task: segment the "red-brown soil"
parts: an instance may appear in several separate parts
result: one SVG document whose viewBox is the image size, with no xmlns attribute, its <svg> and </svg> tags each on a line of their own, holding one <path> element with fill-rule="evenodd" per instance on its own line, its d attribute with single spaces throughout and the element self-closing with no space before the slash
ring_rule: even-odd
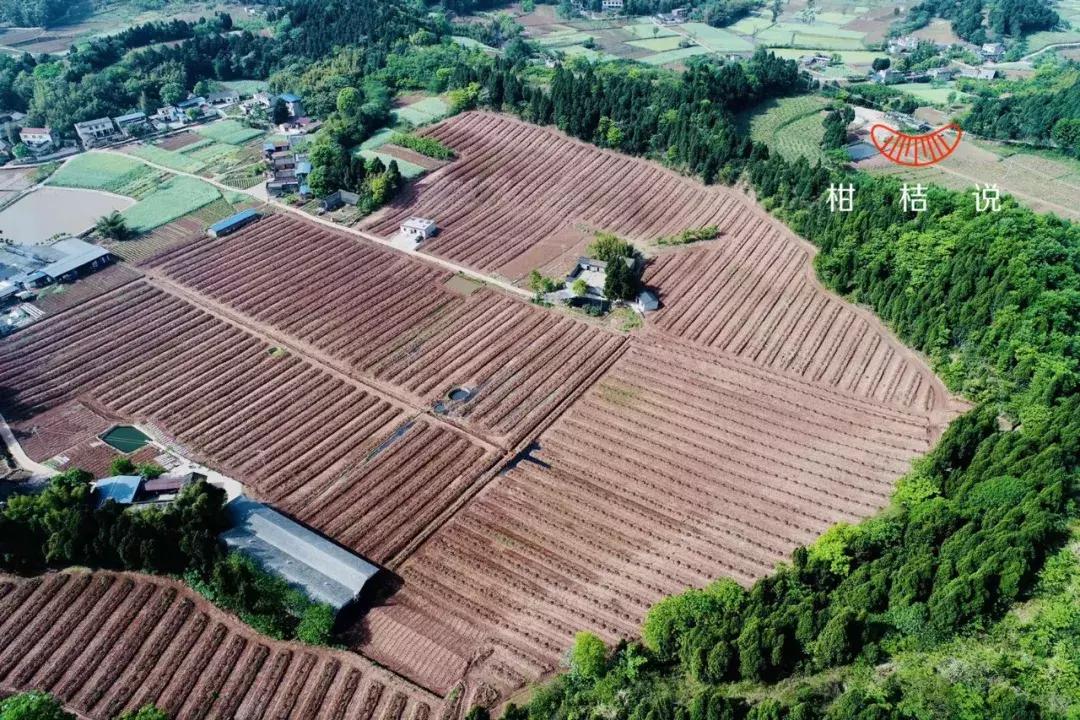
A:
<svg viewBox="0 0 1080 720">
<path fill-rule="evenodd" d="M 140 278 L 142 274 L 130 266 L 122 264 L 115 264 L 84 277 L 73 283 L 66 283 L 50 286 L 39 292 L 33 304 L 48 314 L 56 314 Z"/>
<path fill-rule="evenodd" d="M 178 150 L 206 139 L 202 136 L 194 132 L 186 131 L 163 138 L 155 143 L 159 147 L 166 150 Z"/>
<path fill-rule="evenodd" d="M 653 164 L 581 143 L 553 130 L 530 125 L 505 116 L 488 113 L 464 113 L 432 126 L 425 132 L 454 149 L 460 159 L 418 181 L 394 203 L 363 226 L 388 236 L 394 233 L 402 220 L 412 214 L 436 220 L 440 234 L 424 245 L 424 251 L 481 270 L 496 270 L 563 229 L 569 221 L 579 221 L 642 243 L 692 227 L 719 225 L 723 231 L 736 232 L 747 222 L 748 208 L 735 194 L 725 189 L 707 187 Z"/>
<path fill-rule="evenodd" d="M 379 152 L 390 156 L 419 166 L 429 171 L 437 169 L 445 165 L 447 162 L 426 156 L 413 150 L 393 144 L 387 144 L 379 147 Z"/>
<path fill-rule="evenodd" d="M 358 645 L 366 655 L 429 687 L 444 688 L 453 678 L 443 657 L 457 657 L 457 669 L 474 660 L 468 674 L 475 685 L 491 685 L 502 697 L 553 670 L 577 631 L 592 630 L 608 641 L 635 636 L 647 609 L 661 597 L 726 575 L 748 585 L 837 521 L 856 522 L 885 506 L 896 478 L 935 440 L 923 414 L 890 408 L 720 354 L 657 337 L 669 350 L 638 342 L 538 441 L 539 449 L 490 484 L 398 570 L 405 584 L 390 604 L 369 612 Z"/>
<path fill-rule="evenodd" d="M 153 702 L 176 720 L 245 719 L 268 717 L 303 720 L 355 718 L 387 720 L 425 720 L 438 714 L 443 701 L 352 653 L 271 640 L 258 634 L 177 582 L 139 575 L 98 572 L 52 574 L 31 580 L 0 575 L 0 693 L 34 689 L 54 693 L 66 706 L 84 716 L 103 720 Z"/>
<path fill-rule="evenodd" d="M 6 388 L 2 412 L 28 418 L 12 424 L 23 435 L 42 414 L 78 396 L 103 408 L 102 413 L 151 426 L 221 471 L 244 482 L 256 494 L 318 528 L 336 530 L 343 523 L 338 539 L 379 563 L 389 559 L 456 498 L 495 459 L 485 448 L 432 419 L 410 418 L 412 412 L 331 371 L 288 353 L 271 352 L 270 344 L 169 293 L 140 281 L 36 324 L 6 340 L 0 351 L 0 387 Z M 52 446 L 28 453 L 36 460 L 46 460 L 57 451 Z"/>
<path fill-rule="evenodd" d="M 470 400 L 451 406 L 448 419 L 509 449 L 603 363 L 623 342 L 621 338 L 483 289 L 464 298 L 443 285 L 452 275 L 354 237 L 284 215 L 277 214 L 223 240 L 194 243 L 151 261 L 150 267 L 173 281 L 310 346 L 346 370 L 370 380 L 388 393 L 420 408 L 430 408 L 456 386 L 472 390 Z"/>
</svg>

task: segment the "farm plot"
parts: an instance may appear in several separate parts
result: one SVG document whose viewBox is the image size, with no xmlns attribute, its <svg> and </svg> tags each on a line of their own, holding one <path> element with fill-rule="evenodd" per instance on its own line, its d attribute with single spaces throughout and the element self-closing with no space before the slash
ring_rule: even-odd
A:
<svg viewBox="0 0 1080 720">
<path fill-rule="evenodd" d="M 133 230 L 140 231 L 147 231 L 175 220 L 219 199 L 222 195 L 214 186 L 188 176 L 176 176 L 161 184 L 155 191 L 144 197 L 136 204 L 122 213 Z"/>
<path fill-rule="evenodd" d="M 449 111 L 449 105 L 441 98 L 436 96 L 423 98 L 401 107 L 395 107 L 393 111 L 397 118 L 414 126 L 425 125 L 445 116 Z"/>
<path fill-rule="evenodd" d="M 489 291 L 479 291 L 465 297 L 444 289 L 450 272 L 432 269 L 393 252 L 321 226 L 277 214 L 223 239 L 186 246 L 151 261 L 152 270 L 331 356 L 345 370 L 371 380 L 413 406 L 431 408 L 456 387 L 469 390 L 467 401 L 445 403 L 447 419 L 485 435 L 492 442 L 511 446 L 599 368 L 624 340 L 562 316 L 548 313 Z"/>
<path fill-rule="evenodd" d="M 696 41 L 712 51 L 728 53 L 741 52 L 751 52 L 754 48 L 753 44 L 743 38 L 723 29 L 715 28 L 704 23 L 687 23 L 679 27 L 688 35 Z"/>
<path fill-rule="evenodd" d="M 556 669 L 575 632 L 588 629 L 609 642 L 636 636 L 647 608 L 664 596 L 726 576 L 748 585 L 834 523 L 868 517 L 888 502 L 895 479 L 934 439 L 925 413 L 894 409 L 709 352 L 685 348 L 668 350 L 636 343 L 538 441 L 539 450 L 497 478 L 398 570 L 405 584 L 392 603 L 370 610 L 363 623 L 356 646 L 367 656 L 431 688 L 445 688 L 452 671 L 470 658 L 486 658 L 471 667 L 469 681 L 494 686 L 503 697 Z"/>
<path fill-rule="evenodd" d="M 171 176 L 163 172 L 153 169 L 138 160 L 111 153 L 83 153 L 72 158 L 63 164 L 49 179 L 47 184 L 64 187 L 102 190 L 140 199 L 154 192 L 159 184 Z"/>
<path fill-rule="evenodd" d="M 58 573 L 31 580 L 0 574 L 0 693 L 34 689 L 51 692 L 82 717 L 105 720 L 152 702 L 177 720 L 209 718 L 264 717 L 308 719 L 337 717 L 380 718 L 384 720 L 426 720 L 440 713 L 441 699 L 393 675 L 356 654 L 276 641 L 259 635 L 175 581 L 141 575 L 99 572 L 95 573 Z"/>
<path fill-rule="evenodd" d="M 260 130 L 248 127 L 235 120 L 220 120 L 207 125 L 203 125 L 195 129 L 196 132 L 206 138 L 222 143 L 232 145 L 242 145 L 265 133 Z"/>
<path fill-rule="evenodd" d="M 800 96 L 772 100 L 755 109 L 752 113 L 741 118 L 745 126 L 748 122 L 751 136 L 755 141 L 764 143 L 787 159 L 792 161 L 802 156 L 813 162 L 824 157 L 820 141 L 824 137 L 823 112 L 828 105 L 827 100 L 818 96 Z"/>
<path fill-rule="evenodd" d="M 433 419 L 410 421 L 406 409 L 319 365 L 287 352 L 273 352 L 270 343 L 219 319 L 178 296 L 139 281 L 40 322 L 10 338 L 0 350 L 0 385 L 8 390 L 0 400 L 18 436 L 34 435 L 37 416 L 77 399 L 104 416 L 151 427 L 244 484 L 252 491 L 318 529 L 336 530 L 338 521 L 348 526 L 340 533 L 346 544 L 378 563 L 392 558 L 494 460 L 485 449 Z M 93 349 L 94 363 L 84 362 L 88 347 Z M 60 451 L 51 446 L 42 461 Z"/>
<path fill-rule="evenodd" d="M 164 167 L 181 172 L 190 173 L 197 173 L 204 167 L 203 163 L 181 151 L 172 151 L 148 144 L 138 144 L 124 147 L 124 152 L 133 156 Z"/>
<path fill-rule="evenodd" d="M 914 353 L 895 340 L 873 316 L 857 310 L 824 290 L 812 275 L 808 246 L 782 231 L 766 216 L 752 218 L 740 231 L 693 250 L 661 256 L 647 270 L 644 282 L 659 291 L 662 308 L 652 316 L 652 323 L 672 335 L 751 360 L 757 364 L 896 407 L 923 412 L 948 412 L 949 395 L 941 382 Z"/>
<path fill-rule="evenodd" d="M 489 113 L 466 113 L 442 122 L 426 131 L 457 151 L 458 160 L 412 185 L 390 206 L 366 221 L 364 226 L 386 237 L 396 232 L 401 221 L 411 215 L 434 218 L 440 233 L 424 245 L 424 251 L 485 271 L 499 273 L 516 258 L 576 221 L 644 243 L 685 229 L 715 224 L 726 230 L 744 223 L 748 208 L 728 190 L 705 186 L 650 163 L 599 149 L 571 139 L 554 130 L 529 125 L 508 117 Z"/>
</svg>

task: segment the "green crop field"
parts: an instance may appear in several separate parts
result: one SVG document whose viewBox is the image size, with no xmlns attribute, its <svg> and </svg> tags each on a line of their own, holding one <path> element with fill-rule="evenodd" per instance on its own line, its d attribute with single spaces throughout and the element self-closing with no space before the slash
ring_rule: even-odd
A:
<svg viewBox="0 0 1080 720">
<path fill-rule="evenodd" d="M 750 52 L 755 48 L 749 41 L 726 30 L 712 27 L 703 23 L 686 23 L 679 27 L 689 35 L 710 50 L 718 52 Z"/>
<path fill-rule="evenodd" d="M 829 104 L 825 99 L 817 96 L 801 96 L 789 98 L 783 98 L 765 103 L 752 113 L 739 117 L 744 127 L 748 124 L 752 139 L 766 144 L 773 150 L 790 160 L 803 156 L 812 162 L 823 157 L 820 145 L 824 132 L 821 111 Z"/>
<path fill-rule="evenodd" d="M 387 143 L 392 138 L 396 131 L 390 128 L 384 128 L 375 132 L 372 136 L 365 140 L 360 145 L 360 149 L 375 149 Z"/>
<path fill-rule="evenodd" d="M 966 93 L 958 92 L 951 86 L 935 86 L 928 83 L 905 83 L 891 86 L 895 89 L 906 93 L 920 100 L 937 105 L 948 105 L 950 94 L 955 94 L 956 100 L 961 101 L 969 97 Z"/>
<path fill-rule="evenodd" d="M 209 184 L 193 178 L 179 176 L 171 179 L 133 206 L 121 212 L 131 228 L 137 231 L 146 231 L 167 223 L 194 211 L 220 198 L 220 193 L 216 188 Z"/>
<path fill-rule="evenodd" d="M 708 49 L 698 46 L 688 48 L 684 48 L 660 53 L 644 57 L 640 61 L 647 64 L 654 65 L 663 65 L 680 61 L 684 59 L 698 55 L 710 53 Z"/>
<path fill-rule="evenodd" d="M 421 175 L 426 172 L 424 168 L 414 164 L 389 155 L 371 150 L 359 150 L 360 156 L 366 159 L 379 158 L 387 166 L 392 160 L 396 160 L 401 174 L 405 179 L 412 179 Z"/>
<path fill-rule="evenodd" d="M 545 47 L 557 47 L 566 45 L 581 44 L 589 40 L 593 36 L 588 33 L 573 30 L 569 32 L 559 32 L 546 35 L 537 39 L 536 42 Z"/>
<path fill-rule="evenodd" d="M 222 83 L 226 88 L 237 91 L 243 96 L 250 96 L 268 89 L 268 82 L 260 80 L 233 80 L 231 81 L 223 81 Z"/>
<path fill-rule="evenodd" d="M 428 97 L 404 107 L 393 110 L 399 120 L 405 121 L 415 126 L 426 124 L 442 117 L 448 112 L 449 106 L 440 97 Z"/>
<path fill-rule="evenodd" d="M 247 127 L 234 120 L 223 120 L 195 128 L 197 133 L 212 140 L 222 143 L 234 145 L 241 145 L 257 137 L 263 135 L 263 131 Z"/>
<path fill-rule="evenodd" d="M 472 38 L 461 36 L 452 36 L 452 40 L 462 46 L 471 49 L 479 49 L 492 52 L 497 52 L 496 48 L 494 48 Z"/>
<path fill-rule="evenodd" d="M 678 34 L 667 27 L 663 27 L 651 22 L 644 22 L 623 26 L 621 29 L 639 39 L 646 39 L 675 36 Z"/>
<path fill-rule="evenodd" d="M 191 173 L 197 173 L 204 167 L 204 163 L 180 152 L 167 150 L 151 145 L 140 145 L 126 149 L 126 152 L 134 156 L 176 171 Z"/>
<path fill-rule="evenodd" d="M 645 49 L 655 53 L 678 49 L 683 38 L 677 35 L 663 37 L 630 41 L 625 44 L 635 47 Z"/>
<path fill-rule="evenodd" d="M 606 53 L 596 50 L 588 48 L 582 45 L 571 45 L 564 47 L 558 47 L 559 51 L 570 57 L 584 57 L 591 61 L 619 60 L 619 56 Z"/>
<path fill-rule="evenodd" d="M 757 15 L 750 15 L 727 27 L 728 30 L 744 35 L 753 35 L 757 32 L 766 28 L 773 24 L 769 18 Z"/>
<path fill-rule="evenodd" d="M 119 189 L 138 182 L 145 177 L 154 175 L 154 170 L 135 159 L 114 154 L 96 153 L 84 153 L 74 157 L 62 165 L 48 180 L 48 184 L 67 187 L 103 190 L 123 194 Z"/>
</svg>

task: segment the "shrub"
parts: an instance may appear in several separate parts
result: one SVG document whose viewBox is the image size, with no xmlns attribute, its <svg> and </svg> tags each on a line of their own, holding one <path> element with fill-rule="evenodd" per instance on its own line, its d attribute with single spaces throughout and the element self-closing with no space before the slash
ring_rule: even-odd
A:
<svg viewBox="0 0 1080 720">
<path fill-rule="evenodd" d="M 29 692 L 14 695 L 4 700 L 0 700 L 0 720 L 75 720 L 75 716 L 65 711 L 59 701 L 50 694 L 39 692 Z"/>
</svg>

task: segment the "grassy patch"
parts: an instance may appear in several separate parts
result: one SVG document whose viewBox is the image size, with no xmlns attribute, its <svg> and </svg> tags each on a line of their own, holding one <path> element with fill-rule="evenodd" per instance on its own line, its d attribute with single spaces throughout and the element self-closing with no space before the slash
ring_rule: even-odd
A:
<svg viewBox="0 0 1080 720">
<path fill-rule="evenodd" d="M 218 142 L 233 145 L 241 145 L 257 137 L 263 135 L 263 131 L 247 127 L 234 120 L 223 120 L 196 128 L 195 132 L 205 137 Z"/>
<path fill-rule="evenodd" d="M 710 51 L 704 47 L 696 46 L 695 47 L 685 48 L 669 51 L 648 56 L 641 59 L 641 62 L 651 65 L 663 65 L 676 62 L 693 56 L 710 53 Z"/>
<path fill-rule="evenodd" d="M 663 37 L 643 40 L 635 40 L 625 43 L 630 46 L 648 50 L 655 53 L 678 49 L 683 38 L 677 35 Z"/>
<path fill-rule="evenodd" d="M 396 161 L 402 176 L 407 179 L 411 179 L 419 176 L 426 172 L 424 168 L 404 160 L 382 153 L 370 150 L 360 150 L 359 154 L 366 159 L 378 157 L 386 166 L 392 161 Z"/>
<path fill-rule="evenodd" d="M 928 83 L 905 83 L 891 86 L 914 97 L 932 104 L 945 106 L 949 103 L 949 95 L 955 93 L 957 100 L 962 100 L 970 96 L 964 93 L 955 91 L 954 87 L 948 86 L 934 86 Z"/>
<path fill-rule="evenodd" d="M 197 173 L 204 167 L 204 163 L 185 154 L 168 150 L 151 145 L 140 145 L 124 150 L 134 156 L 176 171 L 191 173 Z"/>
<path fill-rule="evenodd" d="M 268 82 L 260 80 L 234 80 L 221 82 L 226 88 L 237 91 L 244 96 L 250 96 L 268 89 Z"/>
<path fill-rule="evenodd" d="M 183 176 L 173 178 L 133 206 L 122 212 L 130 226 L 137 231 L 146 231 L 167 223 L 201 208 L 213 202 L 221 197 L 217 189 L 206 183 L 196 179 Z"/>
<path fill-rule="evenodd" d="M 446 115 L 449 110 L 447 103 L 438 97 L 428 97 L 403 107 L 393 110 L 398 118 L 415 126 L 430 123 Z"/>
<path fill-rule="evenodd" d="M 687 23 L 680 26 L 687 34 L 712 51 L 721 52 L 750 52 L 755 48 L 749 41 L 726 30 L 712 27 L 703 23 Z"/>
<path fill-rule="evenodd" d="M 621 29 L 639 39 L 647 39 L 673 36 L 677 36 L 677 33 L 666 27 L 662 27 L 653 23 L 639 23 L 625 26 Z"/>
<path fill-rule="evenodd" d="M 817 96 L 800 96 L 769 101 L 760 106 L 753 112 L 740 118 L 745 128 L 748 124 L 752 139 L 763 142 L 789 160 L 804 156 L 812 162 L 823 157 L 820 143 L 824 133 L 821 112 L 828 104 L 826 100 Z"/>
<path fill-rule="evenodd" d="M 67 187 L 104 190 L 119 193 L 118 189 L 146 175 L 152 174 L 152 169 L 135 159 L 113 154 L 97 153 L 83 153 L 72 158 L 53 174 L 48 184 Z"/>
</svg>

